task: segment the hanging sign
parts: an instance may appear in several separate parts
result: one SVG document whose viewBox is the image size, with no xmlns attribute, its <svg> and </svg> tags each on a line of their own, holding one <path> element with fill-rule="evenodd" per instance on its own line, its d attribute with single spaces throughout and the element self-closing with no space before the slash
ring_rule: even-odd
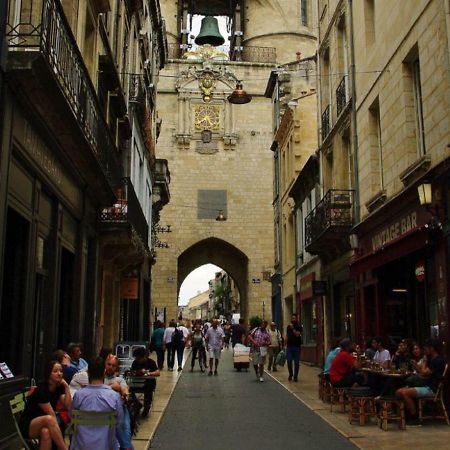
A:
<svg viewBox="0 0 450 450">
<path fill-rule="evenodd" d="M 138 293 L 139 281 L 138 277 L 126 277 L 128 278 L 123 278 L 121 281 L 121 297 L 125 299 L 138 299 Z"/>
<path fill-rule="evenodd" d="M 415 270 L 415 275 L 418 282 L 423 282 L 425 279 L 425 265 L 424 261 L 419 261 L 416 263 Z"/>
</svg>

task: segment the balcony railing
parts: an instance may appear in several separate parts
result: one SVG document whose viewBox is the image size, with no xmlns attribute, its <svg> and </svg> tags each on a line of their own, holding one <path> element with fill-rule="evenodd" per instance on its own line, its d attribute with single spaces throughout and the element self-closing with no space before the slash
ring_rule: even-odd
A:
<svg viewBox="0 0 450 450">
<path fill-rule="evenodd" d="M 139 235 L 146 247 L 148 248 L 148 239 L 149 227 L 130 178 L 123 178 L 121 187 L 116 190 L 117 201 L 112 207 L 103 209 L 100 215 L 100 221 L 104 224 L 116 225 L 123 224 L 130 224 Z"/>
<path fill-rule="evenodd" d="M 221 46 L 220 49 L 229 53 L 230 60 L 237 61 L 267 63 L 276 63 L 277 56 L 276 52 L 276 48 L 268 47 L 245 46 L 241 51 L 234 49 L 231 51 L 228 46 Z M 170 59 L 177 59 L 182 58 L 182 49 L 180 49 L 180 45 L 176 43 L 173 43 L 168 45 L 168 54 Z"/>
<path fill-rule="evenodd" d="M 337 116 L 339 116 L 347 104 L 348 103 L 347 90 L 347 76 L 344 76 L 338 86 L 336 90 L 336 100 Z"/>
<path fill-rule="evenodd" d="M 144 106 L 145 100 L 145 95 L 144 80 L 142 74 L 131 74 L 130 78 L 129 101 L 133 103 L 137 103 Z"/>
<path fill-rule="evenodd" d="M 87 141 L 102 169 L 106 176 L 110 178 L 110 170 L 111 154 L 118 151 L 110 135 L 107 125 L 101 112 L 96 92 L 85 64 L 72 33 L 59 0 L 25 0 L 18 2 L 9 0 L 9 13 L 6 34 L 7 43 L 11 56 L 20 57 L 31 53 L 38 52 L 43 56 L 57 82 Z"/>
<path fill-rule="evenodd" d="M 330 131 L 330 106 L 328 105 L 322 114 L 321 123 L 321 127 L 322 125 L 321 131 L 322 141 L 324 141 L 328 135 Z"/>
<path fill-rule="evenodd" d="M 354 191 L 350 190 L 329 190 L 324 197 L 305 219 L 305 249 L 310 253 L 315 254 L 319 254 L 329 249 L 343 238 L 353 225 L 353 215 Z"/>
</svg>

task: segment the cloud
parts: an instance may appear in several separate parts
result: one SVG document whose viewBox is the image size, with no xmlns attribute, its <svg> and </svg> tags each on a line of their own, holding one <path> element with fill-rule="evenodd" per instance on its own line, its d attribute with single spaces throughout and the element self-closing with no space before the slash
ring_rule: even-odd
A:
<svg viewBox="0 0 450 450">
<path fill-rule="evenodd" d="M 195 296 L 200 292 L 203 292 L 209 289 L 208 282 L 215 277 L 215 273 L 221 271 L 221 268 L 212 264 L 206 264 L 196 269 L 189 274 L 185 279 L 182 284 L 180 289 L 179 300 L 179 305 L 182 306 L 186 305 L 191 298 Z"/>
</svg>

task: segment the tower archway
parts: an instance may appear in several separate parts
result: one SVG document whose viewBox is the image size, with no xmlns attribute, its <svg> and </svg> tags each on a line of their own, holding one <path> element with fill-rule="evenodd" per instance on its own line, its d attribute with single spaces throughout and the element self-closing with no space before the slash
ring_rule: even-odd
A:
<svg viewBox="0 0 450 450">
<path fill-rule="evenodd" d="M 249 259 L 243 252 L 231 244 L 221 239 L 213 237 L 209 237 L 196 242 L 179 255 L 177 263 L 178 267 L 177 276 L 177 293 L 178 295 L 182 283 L 187 276 L 196 268 L 205 264 L 211 263 L 222 268 L 233 278 L 238 288 L 240 296 L 240 312 L 242 317 L 247 317 L 248 309 L 248 269 Z"/>
</svg>

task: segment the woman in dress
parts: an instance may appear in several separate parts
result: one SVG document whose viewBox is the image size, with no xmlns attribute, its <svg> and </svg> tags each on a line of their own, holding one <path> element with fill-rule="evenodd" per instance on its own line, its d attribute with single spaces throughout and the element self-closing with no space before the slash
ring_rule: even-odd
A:
<svg viewBox="0 0 450 450">
<path fill-rule="evenodd" d="M 64 441 L 63 435 L 59 426 L 57 418 L 56 409 L 58 401 L 61 401 L 66 409 L 70 411 L 71 405 L 71 397 L 69 386 L 63 377 L 63 369 L 61 364 L 57 361 L 53 360 L 48 363 L 45 370 L 44 379 L 28 397 L 25 408 L 21 416 L 19 425 L 23 436 L 28 439 L 39 439 L 40 443 L 40 450 L 50 450 L 53 442 L 58 450 L 66 450 L 69 448 Z"/>
</svg>

